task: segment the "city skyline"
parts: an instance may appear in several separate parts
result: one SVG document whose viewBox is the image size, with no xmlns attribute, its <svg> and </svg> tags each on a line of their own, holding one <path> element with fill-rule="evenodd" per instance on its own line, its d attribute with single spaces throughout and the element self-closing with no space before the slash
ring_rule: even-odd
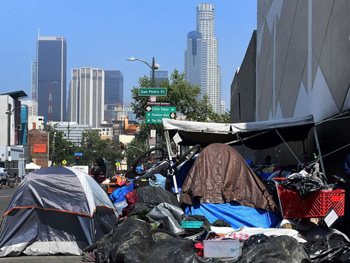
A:
<svg viewBox="0 0 350 263">
<path fill-rule="evenodd" d="M 150 63 L 153 57 L 160 66 L 159 70 L 168 71 L 169 75 L 176 69 L 183 73 L 183 52 L 186 48 L 186 36 L 193 28 L 198 4 L 207 2 L 216 5 L 216 35 L 220 41 L 219 46 L 220 50 L 219 61 L 222 71 L 222 99 L 229 105 L 230 87 L 236 68 L 240 66 L 250 39 L 251 33 L 256 27 L 256 1 L 236 1 L 226 0 L 200 1 L 196 0 L 190 2 L 182 0 L 175 3 L 156 1 L 144 3 L 138 3 L 126 1 L 105 1 L 101 4 L 97 4 L 93 1 L 85 1 L 83 6 L 80 1 L 63 1 L 48 3 L 42 0 L 30 1 L 17 0 L 0 3 L 0 21 L 7 25 L 4 29 L 4 36 L 1 40 L 0 61 L 6 63 L 0 63 L 0 88 L 1 92 L 23 90 L 30 96 L 31 92 L 31 63 L 36 57 L 36 40 L 39 27 L 41 36 L 63 36 L 67 42 L 67 80 L 71 79 L 71 72 L 72 68 L 89 67 L 95 67 L 107 70 L 120 70 L 124 75 L 124 101 L 131 101 L 131 89 L 138 84 L 139 78 L 148 74 L 148 68 L 141 63 L 130 63 L 125 60 L 131 56 L 142 59 Z M 76 13 L 77 7 L 81 12 Z M 21 28 L 20 34 L 17 28 Z"/>
</svg>

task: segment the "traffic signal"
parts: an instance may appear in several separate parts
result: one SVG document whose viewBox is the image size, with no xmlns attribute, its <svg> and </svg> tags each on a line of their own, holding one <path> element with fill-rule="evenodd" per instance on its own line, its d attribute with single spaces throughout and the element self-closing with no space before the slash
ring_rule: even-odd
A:
<svg viewBox="0 0 350 263">
<path fill-rule="evenodd" d="M 121 151 L 125 150 L 124 149 L 124 143 L 121 143 L 120 146 Z"/>
<path fill-rule="evenodd" d="M 76 156 L 76 163 L 79 164 L 80 156 Z"/>
</svg>

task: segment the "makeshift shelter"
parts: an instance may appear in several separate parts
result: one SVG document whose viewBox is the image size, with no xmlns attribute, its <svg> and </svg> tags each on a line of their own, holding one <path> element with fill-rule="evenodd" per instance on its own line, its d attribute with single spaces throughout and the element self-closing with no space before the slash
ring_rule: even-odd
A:
<svg viewBox="0 0 350 263">
<path fill-rule="evenodd" d="M 170 160 L 171 158 L 171 137 L 177 144 L 184 145 L 193 145 L 198 144 L 205 146 L 214 143 L 223 143 L 234 146 L 237 145 L 243 145 L 251 149 L 256 150 L 269 148 L 284 143 L 294 141 L 304 141 L 307 137 L 311 129 L 313 129 L 315 140 L 319 153 L 321 168 L 325 175 L 324 167 L 317 134 L 312 114 L 308 116 L 256 122 L 238 123 L 219 123 L 199 122 L 185 121 L 169 119 L 162 119 L 165 138 L 167 142 L 167 147 Z"/>
<path fill-rule="evenodd" d="M 117 222 L 117 215 L 113 205 L 104 191 L 92 177 L 76 169 L 65 167 L 51 167 L 40 169 L 27 175 L 14 193 L 11 201 L 4 215 L 0 231 L 0 257 L 9 256 L 17 256 L 21 254 L 32 255 L 46 255 L 61 254 L 80 255 L 83 249 L 97 241 L 112 229 Z"/>
<path fill-rule="evenodd" d="M 306 139 L 309 131 L 315 125 L 312 114 L 307 116 L 296 118 L 290 118 L 279 120 L 274 120 L 257 122 L 239 123 L 218 123 L 200 122 L 184 121 L 169 119 L 163 119 L 163 127 L 165 132 L 168 132 L 170 137 L 173 138 L 177 134 L 180 145 L 191 145 L 200 144 L 204 146 L 214 143 L 224 143 L 232 145 L 244 145 L 252 149 L 263 149 L 275 146 L 281 143 L 291 141 L 300 141 Z"/>
<path fill-rule="evenodd" d="M 230 223 L 234 227 L 248 226 L 263 227 L 269 227 L 276 224 L 274 219 L 276 216 L 267 212 L 278 212 L 278 208 L 264 185 L 237 151 L 231 147 L 225 144 L 211 144 L 204 149 L 197 158 L 186 178 L 182 187 L 181 202 L 191 206 L 185 213 L 190 214 L 205 215 L 211 223 L 218 219 L 224 220 Z M 236 220 L 237 216 L 240 218 L 241 224 Z"/>
</svg>

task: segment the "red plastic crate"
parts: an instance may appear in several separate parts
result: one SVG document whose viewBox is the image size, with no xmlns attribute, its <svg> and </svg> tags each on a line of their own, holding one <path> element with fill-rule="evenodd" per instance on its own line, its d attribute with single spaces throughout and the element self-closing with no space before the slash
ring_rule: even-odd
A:
<svg viewBox="0 0 350 263">
<path fill-rule="evenodd" d="M 284 218 L 294 218 L 299 219 L 304 218 L 323 217 L 333 208 L 339 217 L 344 215 L 345 197 L 345 190 L 338 189 L 336 190 L 320 190 L 316 191 L 309 196 L 305 200 L 301 200 L 299 194 L 297 190 L 290 190 L 279 185 L 277 187 L 280 200 L 281 207 L 283 212 Z"/>
</svg>

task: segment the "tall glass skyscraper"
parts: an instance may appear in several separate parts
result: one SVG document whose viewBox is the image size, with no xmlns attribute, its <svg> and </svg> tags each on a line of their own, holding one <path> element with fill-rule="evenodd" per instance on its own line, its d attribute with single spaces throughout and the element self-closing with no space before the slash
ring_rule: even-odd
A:
<svg viewBox="0 0 350 263">
<path fill-rule="evenodd" d="M 215 35 L 215 7 L 211 4 L 199 4 L 197 8 L 197 25 L 196 30 L 189 33 L 187 37 L 187 49 L 185 52 L 185 71 L 187 80 L 192 83 L 201 86 L 202 94 L 207 94 L 215 112 L 220 113 L 221 111 L 221 70 L 218 64 L 218 41 Z"/>
<path fill-rule="evenodd" d="M 67 49 L 66 40 L 62 37 L 40 37 L 39 35 L 37 42 L 37 94 L 36 94 L 38 102 L 38 115 L 43 116 L 48 116 L 48 120 L 55 121 L 66 121 L 66 69 L 67 59 L 66 61 Z"/>
<path fill-rule="evenodd" d="M 169 76 L 168 71 L 162 71 L 156 70 L 155 73 L 155 79 L 156 85 L 157 85 L 163 81 L 169 81 Z M 152 71 L 150 71 L 150 79 L 152 79 Z"/>
<path fill-rule="evenodd" d="M 108 122 L 108 123 L 112 123 L 113 114 L 117 103 L 119 103 L 118 104 L 123 102 L 123 73 L 117 70 L 105 70 L 105 88 L 104 101 L 105 105 L 104 114 L 104 120 Z"/>
</svg>

